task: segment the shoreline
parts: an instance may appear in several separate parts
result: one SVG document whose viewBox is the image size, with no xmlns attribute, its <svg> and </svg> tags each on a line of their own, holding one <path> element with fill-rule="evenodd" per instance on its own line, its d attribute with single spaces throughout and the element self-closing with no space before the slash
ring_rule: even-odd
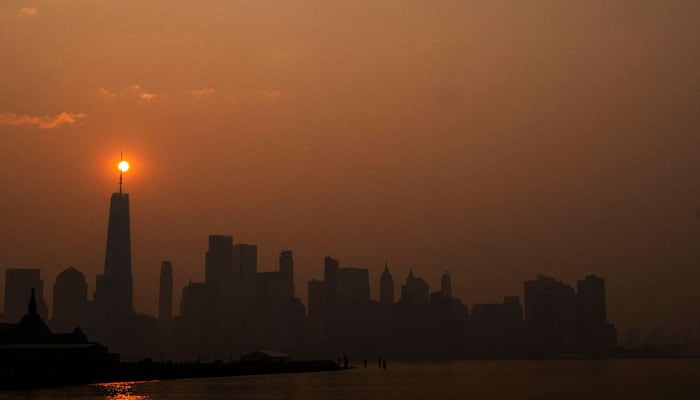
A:
<svg viewBox="0 0 700 400">
<path fill-rule="evenodd" d="M 282 363 L 264 363 L 258 364 L 234 362 L 190 363 L 153 362 L 122 363 L 117 366 L 100 370 L 55 368 L 45 368 L 30 366 L 18 366 L 2 371 L 0 383 L 0 390 L 11 390 L 34 389 L 78 385 L 141 381 L 150 381 L 255 375 L 291 373 L 305 373 L 343 370 L 335 362 L 328 360 L 313 360 L 311 361 L 293 361 Z"/>
</svg>

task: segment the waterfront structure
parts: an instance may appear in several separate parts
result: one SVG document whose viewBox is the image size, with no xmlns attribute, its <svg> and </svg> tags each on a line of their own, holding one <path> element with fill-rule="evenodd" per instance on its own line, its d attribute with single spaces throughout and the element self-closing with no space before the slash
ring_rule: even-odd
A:
<svg viewBox="0 0 700 400">
<path fill-rule="evenodd" d="M 97 343 L 90 342 L 80 328 L 75 328 L 71 333 L 53 334 L 37 311 L 36 290 L 32 287 L 26 313 L 16 324 L 0 323 L 0 387 L 31 387 L 40 383 L 50 382 L 66 384 L 74 381 L 81 382 L 99 370 L 108 366 L 110 362 L 107 348 Z"/>
</svg>

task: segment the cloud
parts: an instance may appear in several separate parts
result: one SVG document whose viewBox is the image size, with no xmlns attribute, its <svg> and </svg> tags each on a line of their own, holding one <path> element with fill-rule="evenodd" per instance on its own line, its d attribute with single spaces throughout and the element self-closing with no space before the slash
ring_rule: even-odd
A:
<svg viewBox="0 0 700 400">
<path fill-rule="evenodd" d="M 140 99 L 147 101 L 150 101 L 156 98 L 158 95 L 152 92 L 145 90 L 141 85 L 137 84 L 133 84 L 125 88 L 120 91 L 114 92 L 102 87 L 97 88 L 97 94 L 102 97 L 107 98 L 112 98 L 125 96 L 130 95 L 136 95 Z"/>
<path fill-rule="evenodd" d="M 148 101 L 150 101 L 156 98 L 156 94 L 151 92 L 149 92 L 144 89 L 138 84 L 134 84 L 134 85 L 129 86 L 129 89 L 134 93 L 141 99 Z"/>
<path fill-rule="evenodd" d="M 190 91 L 190 93 L 196 101 L 197 100 L 201 100 L 206 97 L 210 96 L 216 93 L 215 89 L 211 88 L 206 88 L 202 89 L 194 89 Z"/>
<path fill-rule="evenodd" d="M 72 113 L 62 112 L 54 116 L 40 116 L 20 115 L 13 113 L 4 113 L 0 114 L 0 125 L 6 125 L 17 126 L 26 124 L 31 125 L 35 125 L 44 129 L 52 129 L 64 124 L 73 124 L 77 120 L 85 118 L 87 114 L 81 113 Z"/>
<path fill-rule="evenodd" d="M 97 89 L 97 92 L 100 96 L 105 97 L 113 98 L 119 96 L 115 93 L 113 93 L 108 90 L 104 88 L 101 87 Z"/>
<path fill-rule="evenodd" d="M 38 12 L 38 8 L 34 6 L 29 6 L 31 7 L 27 7 L 21 8 L 19 12 L 23 15 L 28 16 L 32 16 L 37 14 Z"/>
<path fill-rule="evenodd" d="M 142 93 L 138 93 L 138 97 L 144 100 L 148 101 L 152 100 L 157 96 L 153 93 L 145 92 L 140 92 Z"/>
</svg>

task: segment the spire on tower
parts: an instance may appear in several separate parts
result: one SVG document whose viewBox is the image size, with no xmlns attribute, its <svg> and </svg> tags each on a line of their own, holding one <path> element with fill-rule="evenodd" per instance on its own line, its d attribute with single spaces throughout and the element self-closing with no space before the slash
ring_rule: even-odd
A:
<svg viewBox="0 0 700 400">
<path fill-rule="evenodd" d="M 119 183 L 119 194 L 120 196 L 123 192 L 123 173 L 129 170 L 129 163 L 123 159 L 123 153 L 121 153 L 120 157 L 120 161 L 118 164 L 118 169 L 120 170 Z"/>
<path fill-rule="evenodd" d="M 33 286 L 31 289 L 31 293 L 30 300 L 28 304 L 28 314 L 31 315 L 37 314 L 37 304 L 35 298 L 35 290 Z"/>
<path fill-rule="evenodd" d="M 120 165 L 119 171 L 120 169 L 119 184 L 119 194 L 122 194 L 123 178 L 123 171 L 121 167 L 123 160 L 123 152 L 121 152 L 120 155 L 120 162 L 119 167 Z"/>
</svg>

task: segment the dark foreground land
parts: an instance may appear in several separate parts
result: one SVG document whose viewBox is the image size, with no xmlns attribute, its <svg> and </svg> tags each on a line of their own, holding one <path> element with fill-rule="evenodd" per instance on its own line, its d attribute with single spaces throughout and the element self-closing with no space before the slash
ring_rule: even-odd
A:
<svg viewBox="0 0 700 400">
<path fill-rule="evenodd" d="M 236 362 L 190 363 L 152 362 L 147 360 L 135 363 L 121 363 L 116 366 L 99 370 L 95 369 L 67 368 L 47 368 L 39 366 L 17 366 L 4 368 L 0 376 L 0 389 L 22 389 L 63 386 L 81 384 L 128 381 L 139 381 L 215 377 L 288 373 L 298 373 L 341 370 L 339 366 L 330 360 L 320 361 L 294 361 L 283 363 L 271 363 L 251 364 Z"/>
</svg>

